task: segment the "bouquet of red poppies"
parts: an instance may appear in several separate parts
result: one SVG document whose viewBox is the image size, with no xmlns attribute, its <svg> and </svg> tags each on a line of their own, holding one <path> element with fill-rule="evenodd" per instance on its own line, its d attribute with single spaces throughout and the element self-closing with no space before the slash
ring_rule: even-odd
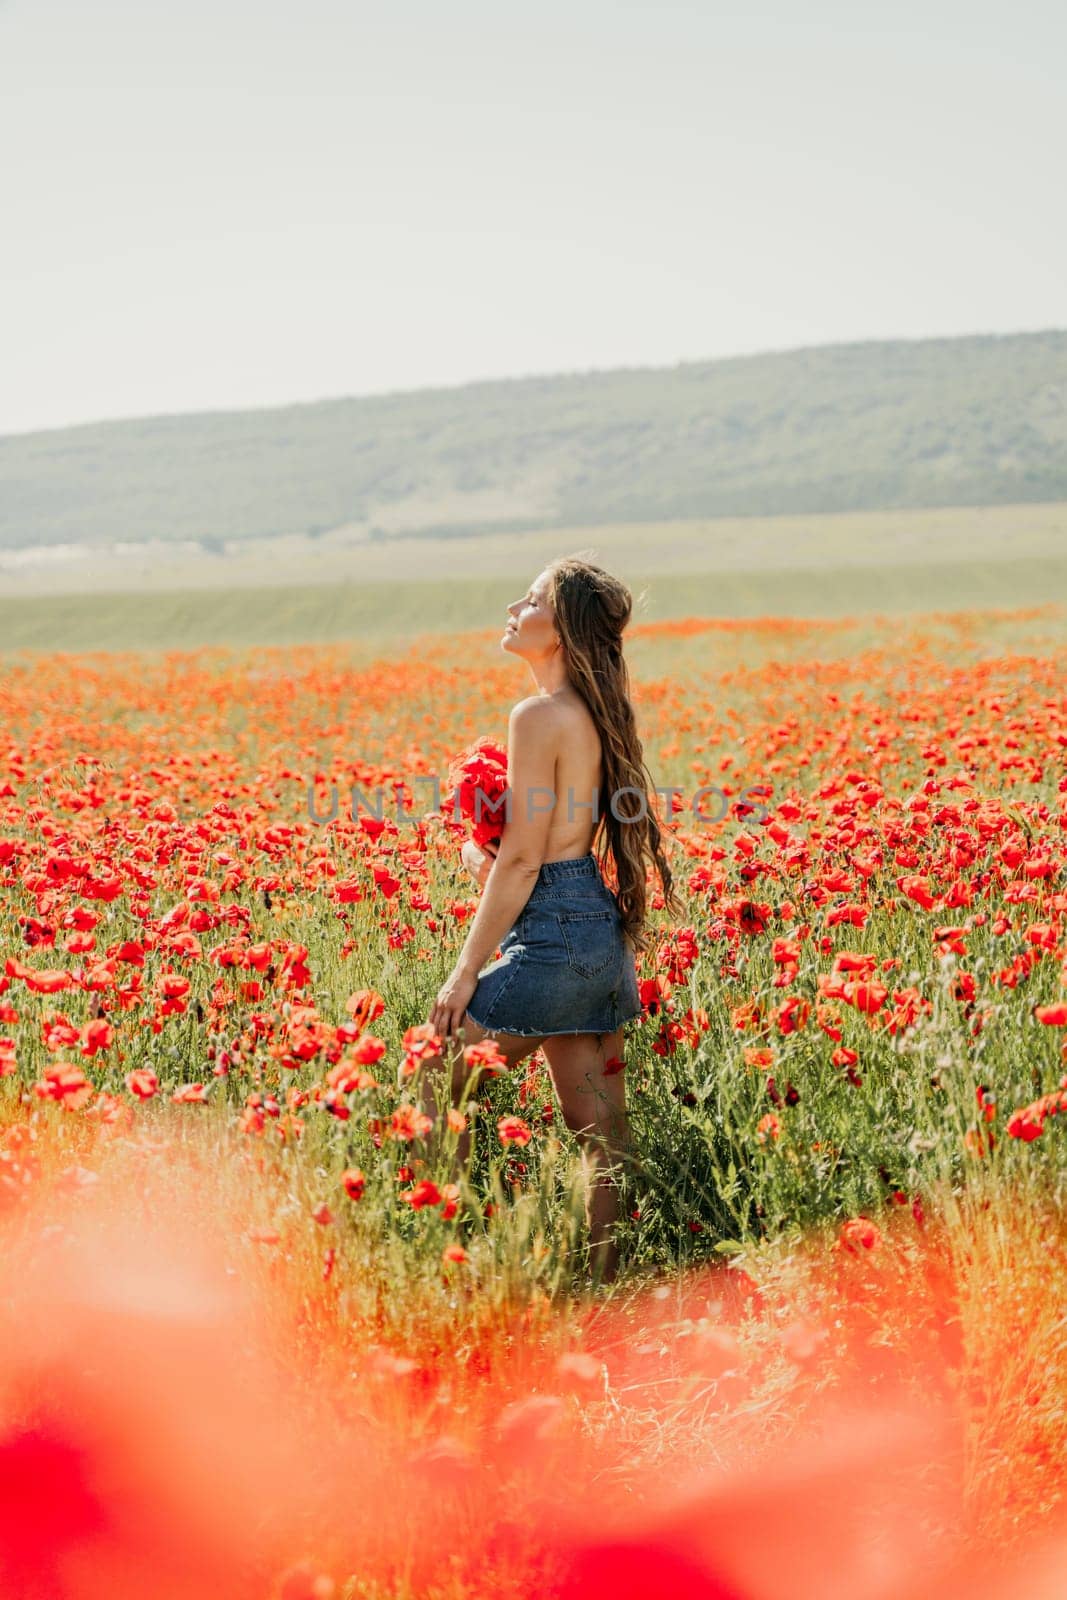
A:
<svg viewBox="0 0 1067 1600">
<path fill-rule="evenodd" d="M 472 838 L 480 848 L 488 844 L 499 845 L 506 819 L 506 798 L 508 787 L 507 750 L 487 738 L 480 738 L 451 762 L 448 771 L 450 790 L 442 799 L 442 809 L 456 817 L 461 815 L 472 822 Z"/>
</svg>

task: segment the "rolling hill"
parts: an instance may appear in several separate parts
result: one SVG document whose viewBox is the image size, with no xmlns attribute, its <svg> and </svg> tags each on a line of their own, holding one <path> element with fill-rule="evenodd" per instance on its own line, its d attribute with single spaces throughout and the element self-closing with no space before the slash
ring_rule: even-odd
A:
<svg viewBox="0 0 1067 1600">
<path fill-rule="evenodd" d="M 209 552 L 236 541 L 295 535 L 314 539 L 343 530 L 356 542 L 632 522 L 1067 500 L 1067 331 L 841 345 L 674 366 L 477 383 L 461 387 L 327 401 L 277 409 L 113 421 L 0 439 L 0 549 L 193 541 Z"/>
</svg>

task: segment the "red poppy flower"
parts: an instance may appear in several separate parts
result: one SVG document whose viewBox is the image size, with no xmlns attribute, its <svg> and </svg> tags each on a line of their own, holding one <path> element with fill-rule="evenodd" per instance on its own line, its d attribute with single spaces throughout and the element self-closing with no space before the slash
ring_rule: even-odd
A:
<svg viewBox="0 0 1067 1600">
<path fill-rule="evenodd" d="M 881 1243 L 881 1233 L 875 1224 L 863 1215 L 848 1220 L 842 1224 L 838 1238 L 838 1248 L 856 1255 L 862 1250 L 874 1251 Z"/>
<path fill-rule="evenodd" d="M 439 1204 L 442 1198 L 441 1192 L 437 1186 L 432 1180 L 422 1179 L 411 1188 L 400 1192 L 400 1198 L 417 1210 Z"/>
<path fill-rule="evenodd" d="M 80 1067 L 64 1063 L 57 1063 L 46 1068 L 41 1079 L 33 1086 L 39 1098 L 55 1100 L 74 1110 L 80 1109 L 88 1103 L 93 1094 L 93 1086 Z"/>
<path fill-rule="evenodd" d="M 366 1181 L 364 1173 L 359 1168 L 348 1168 L 342 1173 L 341 1182 L 347 1196 L 354 1201 L 361 1199 L 364 1193 Z"/>
<path fill-rule="evenodd" d="M 433 1125 L 432 1117 L 410 1104 L 402 1104 L 393 1112 L 390 1122 L 390 1133 L 393 1138 L 403 1142 L 410 1142 L 423 1137 L 430 1132 Z"/>
<path fill-rule="evenodd" d="M 83 1056 L 91 1057 L 111 1046 L 114 1032 L 111 1024 L 103 1018 L 89 1020 L 81 1030 L 80 1041 L 80 1049 Z"/>
<path fill-rule="evenodd" d="M 200 1104 L 207 1103 L 209 1096 L 209 1091 L 207 1086 L 201 1083 L 189 1083 L 181 1086 L 173 1092 L 171 1098 L 174 1103 L 183 1104 Z"/>
<path fill-rule="evenodd" d="M 508 790 L 507 751 L 487 738 L 481 738 L 451 762 L 448 771 L 449 788 L 441 801 L 442 812 L 456 816 L 457 812 L 472 822 L 472 839 L 480 846 L 490 842 L 499 842 L 505 825 Z"/>
</svg>

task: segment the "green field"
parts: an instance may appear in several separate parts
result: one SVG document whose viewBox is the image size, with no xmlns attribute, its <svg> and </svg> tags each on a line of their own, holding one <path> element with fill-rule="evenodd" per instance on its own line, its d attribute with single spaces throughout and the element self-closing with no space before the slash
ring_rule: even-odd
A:
<svg viewBox="0 0 1067 1600">
<path fill-rule="evenodd" d="M 543 562 L 560 553 L 584 551 L 622 577 L 635 593 L 633 624 L 685 617 L 831 617 L 1067 604 L 1067 507 L 1063 504 L 674 524 L 608 527 L 458 541 L 416 540 L 328 562 L 277 553 L 231 568 L 211 559 L 125 572 L 127 586 L 65 593 L 55 574 L 47 593 L 26 572 L 0 602 L 0 651 L 149 650 L 361 640 L 378 650 L 415 636 L 495 627 Z"/>
<path fill-rule="evenodd" d="M 88 598 L 68 595 L 22 599 L 1 609 L 4 650 L 72 651 L 189 649 L 218 644 L 231 647 L 363 639 L 378 649 L 423 633 L 450 633 L 502 624 L 507 603 L 517 597 L 516 584 L 501 580 L 414 581 L 363 585 L 178 592 L 156 595 L 119 594 Z M 1067 597 L 1067 559 L 1056 563 L 984 564 L 959 573 L 936 564 L 848 569 L 693 575 L 685 578 L 636 577 L 649 597 L 634 621 L 690 617 L 831 616 L 1062 604 Z"/>
<path fill-rule="evenodd" d="M 472 529 L 461 537 L 407 536 L 378 541 L 338 534 L 312 540 L 302 536 L 239 541 L 218 554 L 145 540 L 131 549 L 95 549 L 76 556 L 54 547 L 0 553 L 0 594 L 8 598 L 19 595 L 145 590 L 172 590 L 387 583 L 414 577 L 438 581 L 508 578 L 522 582 L 547 561 L 563 552 L 582 552 L 630 580 L 634 574 L 653 572 L 665 577 L 701 573 L 741 574 L 923 565 L 1013 564 L 1027 560 L 1052 561 L 1067 555 L 1067 504 L 1061 502 L 789 516 L 728 518 L 529 529 L 522 534 Z"/>
</svg>

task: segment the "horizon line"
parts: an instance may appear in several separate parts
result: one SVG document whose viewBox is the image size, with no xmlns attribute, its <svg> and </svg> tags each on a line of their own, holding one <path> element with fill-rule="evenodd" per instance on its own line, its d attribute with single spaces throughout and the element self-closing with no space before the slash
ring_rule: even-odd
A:
<svg viewBox="0 0 1067 1600">
<path fill-rule="evenodd" d="M 313 399 L 153 412 L 121 414 L 50 426 L 10 430 L 0 433 L 0 442 L 99 428 L 119 427 L 134 424 L 253 415 L 382 400 L 396 400 L 456 393 L 479 388 L 496 388 L 550 381 L 562 382 L 632 375 L 675 372 L 690 367 L 722 366 L 819 351 L 872 348 L 899 345 L 939 344 L 1033 338 L 1067 335 L 1067 328 L 1043 327 L 995 331 L 833 340 L 825 342 L 745 351 L 723 356 L 679 358 L 676 362 L 578 368 L 472 378 L 460 382 L 327 395 Z"/>
</svg>

